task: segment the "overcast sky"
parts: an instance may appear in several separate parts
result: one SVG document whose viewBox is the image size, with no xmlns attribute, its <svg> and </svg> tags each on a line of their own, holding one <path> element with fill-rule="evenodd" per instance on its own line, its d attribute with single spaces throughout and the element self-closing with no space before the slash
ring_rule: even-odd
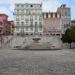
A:
<svg viewBox="0 0 75 75">
<path fill-rule="evenodd" d="M 43 5 L 43 11 L 52 11 L 50 12 L 56 11 L 57 7 L 58 7 L 62 4 L 67 4 L 67 6 L 71 7 L 71 19 L 75 19 L 75 0 L 0 0 L 0 13 L 4 13 L 8 15 L 10 20 L 12 20 L 14 18 L 13 14 L 14 8 L 14 4 L 17 3 L 42 3 Z"/>
</svg>

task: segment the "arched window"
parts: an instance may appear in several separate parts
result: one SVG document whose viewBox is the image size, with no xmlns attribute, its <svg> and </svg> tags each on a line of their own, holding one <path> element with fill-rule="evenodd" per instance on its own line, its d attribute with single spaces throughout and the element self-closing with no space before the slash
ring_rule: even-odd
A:
<svg viewBox="0 0 75 75">
<path fill-rule="evenodd" d="M 0 22 L 0 25 L 2 25 L 2 22 Z"/>
</svg>

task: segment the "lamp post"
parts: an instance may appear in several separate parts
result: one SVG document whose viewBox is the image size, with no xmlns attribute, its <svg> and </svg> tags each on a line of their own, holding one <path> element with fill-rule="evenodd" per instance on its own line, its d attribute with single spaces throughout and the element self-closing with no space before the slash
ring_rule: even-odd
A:
<svg viewBox="0 0 75 75">
<path fill-rule="evenodd" d="M 0 37 L 1 49 L 3 46 L 3 25 L 2 27 L 3 23 L 1 21 L 0 23 Z"/>
<path fill-rule="evenodd" d="M 24 36 L 24 22 L 22 22 L 21 31 L 21 36 Z"/>
<path fill-rule="evenodd" d="M 3 43 L 2 34 L 1 37 L 1 49 L 3 47 Z"/>
<path fill-rule="evenodd" d="M 0 36 L 1 48 L 3 48 L 3 34 L 0 34 Z"/>
</svg>

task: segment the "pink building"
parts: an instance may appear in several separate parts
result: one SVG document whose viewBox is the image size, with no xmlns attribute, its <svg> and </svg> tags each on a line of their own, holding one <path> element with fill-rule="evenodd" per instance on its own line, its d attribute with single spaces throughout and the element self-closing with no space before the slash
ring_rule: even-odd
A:
<svg viewBox="0 0 75 75">
<path fill-rule="evenodd" d="M 13 34 L 14 26 L 14 22 L 12 21 L 8 21 L 8 16 L 5 14 L 0 14 L 0 34 L 3 35 L 9 35 Z"/>
<path fill-rule="evenodd" d="M 43 15 L 43 21 L 44 29 L 44 33 L 53 34 L 60 34 L 61 32 L 61 18 L 60 20 L 61 16 L 59 13 L 55 12 L 51 13 L 47 12 L 44 12 Z"/>
<path fill-rule="evenodd" d="M 6 32 L 6 23 L 4 23 L 8 20 L 8 16 L 4 14 L 1 13 L 0 16 L 0 34 L 4 34 L 2 33 Z"/>
<path fill-rule="evenodd" d="M 7 21 L 8 20 L 8 16 L 6 14 L 2 14 L 1 12 L 0 17 L 0 22 Z"/>
</svg>

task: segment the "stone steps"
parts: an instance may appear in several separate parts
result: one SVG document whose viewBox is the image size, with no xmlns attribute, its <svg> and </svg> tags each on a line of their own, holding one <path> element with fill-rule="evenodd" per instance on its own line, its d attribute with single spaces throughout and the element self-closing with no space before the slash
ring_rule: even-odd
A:
<svg viewBox="0 0 75 75">
<path fill-rule="evenodd" d="M 32 43 L 31 45 L 30 43 L 29 49 L 50 49 L 50 46 L 46 44 L 40 43 Z"/>
</svg>

